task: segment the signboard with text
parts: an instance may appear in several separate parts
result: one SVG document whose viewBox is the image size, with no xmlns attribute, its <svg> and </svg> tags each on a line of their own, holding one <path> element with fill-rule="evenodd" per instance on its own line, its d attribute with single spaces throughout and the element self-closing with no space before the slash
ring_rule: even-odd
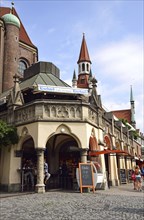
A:
<svg viewBox="0 0 144 220">
<path fill-rule="evenodd" d="M 95 189 L 94 182 L 93 165 L 90 163 L 79 163 L 79 168 L 80 184 L 80 190 L 82 194 L 82 189 L 83 187 L 88 188 L 92 188 L 94 193 Z"/>
<path fill-rule="evenodd" d="M 76 94 L 88 95 L 88 89 L 77 88 L 67 87 L 54 86 L 44 85 L 38 84 L 38 88 L 37 86 L 38 91 L 50 92 L 61 93 Z"/>
<path fill-rule="evenodd" d="M 120 183 L 123 184 L 127 183 L 126 172 L 126 170 L 124 169 L 120 169 Z"/>
</svg>

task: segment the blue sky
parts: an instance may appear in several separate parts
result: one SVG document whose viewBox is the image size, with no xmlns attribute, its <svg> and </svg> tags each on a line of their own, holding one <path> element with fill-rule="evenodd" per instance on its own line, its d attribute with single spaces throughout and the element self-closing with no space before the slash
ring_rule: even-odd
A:
<svg viewBox="0 0 144 220">
<path fill-rule="evenodd" d="M 15 0 L 15 8 L 18 13 L 25 28 L 33 43 L 38 47 L 39 53 L 39 60 L 52 62 L 61 69 L 61 78 L 70 84 L 74 69 L 78 72 L 77 62 L 79 55 L 82 38 L 82 34 L 85 33 L 86 40 L 92 64 L 92 72 L 98 81 L 98 92 L 101 96 L 103 105 L 108 111 L 120 109 L 130 109 L 130 85 L 133 85 L 133 93 L 135 101 L 135 115 L 137 128 L 144 132 L 144 68 L 143 64 L 144 54 L 144 44 L 143 40 L 144 36 L 143 24 L 144 14 L 144 4 L 143 0 L 111 0 L 104 1 L 100 0 L 90 1 L 67 1 L 54 1 Z M 10 6 L 10 1 L 0 0 L 2 6 Z"/>
</svg>

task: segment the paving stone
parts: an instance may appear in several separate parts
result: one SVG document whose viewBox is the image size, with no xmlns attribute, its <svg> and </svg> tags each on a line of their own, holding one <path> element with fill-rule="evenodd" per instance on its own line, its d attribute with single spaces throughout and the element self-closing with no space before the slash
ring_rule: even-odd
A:
<svg viewBox="0 0 144 220">
<path fill-rule="evenodd" d="M 128 184 L 126 185 L 122 185 L 118 187 L 113 187 L 107 190 L 101 190 L 94 192 L 87 193 L 73 192 L 53 191 L 49 191 L 44 194 L 39 194 L 35 193 L 31 194 L 13 194 L 12 196 L 4 194 L 0 196 L 1 197 L 0 204 L 0 220 L 34 220 L 32 219 L 39 220 L 83 220 L 87 219 L 92 220 L 139 220 L 144 220 L 144 192 L 138 192 L 133 190 L 132 184 Z"/>
</svg>

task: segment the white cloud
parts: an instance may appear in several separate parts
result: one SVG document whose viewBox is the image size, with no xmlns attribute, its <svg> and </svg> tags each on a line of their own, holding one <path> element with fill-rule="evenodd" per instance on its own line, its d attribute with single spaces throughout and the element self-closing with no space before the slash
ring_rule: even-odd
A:
<svg viewBox="0 0 144 220">
<path fill-rule="evenodd" d="M 107 45 L 105 45 L 101 48 L 94 54 L 92 58 L 97 65 L 102 75 L 103 73 L 107 79 L 108 76 L 109 77 L 117 79 L 122 82 L 129 81 L 134 82 L 132 81 L 139 82 L 142 80 L 143 76 L 143 50 L 142 46 L 143 44 L 142 40 L 140 40 L 129 38 L 130 39 L 125 39 L 121 41 L 117 42 L 112 42 Z"/>
<path fill-rule="evenodd" d="M 56 30 L 56 29 L 52 27 L 53 28 L 49 28 L 47 32 L 49 34 L 51 34 L 55 32 Z"/>
<path fill-rule="evenodd" d="M 144 102 L 143 87 L 143 82 L 144 78 L 143 71 L 143 41 L 136 36 L 134 37 L 130 37 L 126 39 L 122 39 L 121 41 L 117 42 L 113 42 L 104 45 L 96 51 L 96 53 L 92 55 L 92 60 L 94 60 L 93 65 L 97 72 L 96 78 L 98 79 L 98 92 L 102 97 L 102 102 L 106 109 L 110 111 L 115 110 L 126 109 L 130 109 L 130 85 L 133 85 L 133 89 L 135 104 L 135 116 L 136 120 L 137 128 L 140 128 L 142 132 L 144 132 L 143 121 L 144 115 L 143 106 Z"/>
<path fill-rule="evenodd" d="M 0 6 L 1 6 L 8 7 L 6 6 L 11 7 L 11 1 L 1 0 L 0 1 Z"/>
</svg>

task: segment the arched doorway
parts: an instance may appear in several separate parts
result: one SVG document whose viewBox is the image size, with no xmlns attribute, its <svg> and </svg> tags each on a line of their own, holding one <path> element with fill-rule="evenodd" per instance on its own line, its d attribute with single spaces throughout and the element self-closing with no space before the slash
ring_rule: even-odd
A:
<svg viewBox="0 0 144 220">
<path fill-rule="evenodd" d="M 45 157 L 47 162 L 49 166 L 49 171 L 51 175 L 51 176 L 47 184 L 46 190 L 47 189 L 52 188 L 73 189 L 76 181 L 76 169 L 78 166 L 79 161 L 80 163 L 80 149 L 78 145 L 78 143 L 75 138 L 68 134 L 55 134 L 55 135 L 51 137 L 48 141 L 46 146 Z"/>
<path fill-rule="evenodd" d="M 22 147 L 22 157 L 21 161 L 22 173 L 22 183 L 23 191 L 29 191 L 34 190 L 34 186 L 36 185 L 36 177 L 37 157 L 36 150 L 34 146 L 34 142 L 32 138 L 33 137 L 29 137 L 23 142 Z"/>
<path fill-rule="evenodd" d="M 25 160 L 32 160 L 32 162 L 36 163 L 37 159 L 36 153 L 36 149 L 34 147 L 34 142 L 32 138 L 31 137 L 25 141 L 24 142 L 22 145 L 22 159 Z"/>
<path fill-rule="evenodd" d="M 60 176 L 60 187 L 66 189 L 73 189 L 76 179 L 76 169 L 78 166 L 79 161 L 80 163 L 80 150 L 77 145 L 76 141 L 72 140 L 72 141 L 67 142 L 62 145 L 59 152 L 59 158 Z"/>
</svg>

